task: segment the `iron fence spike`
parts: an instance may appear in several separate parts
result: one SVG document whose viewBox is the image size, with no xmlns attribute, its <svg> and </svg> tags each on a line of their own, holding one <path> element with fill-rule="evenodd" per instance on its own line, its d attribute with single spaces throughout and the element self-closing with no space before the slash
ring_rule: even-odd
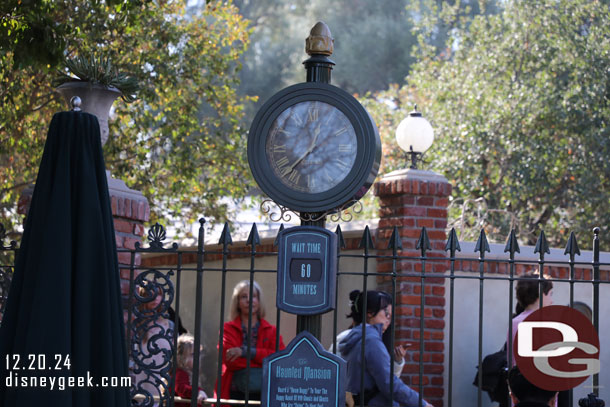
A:
<svg viewBox="0 0 610 407">
<path fill-rule="evenodd" d="M 346 248 L 346 245 L 342 231 L 339 225 L 338 225 L 335 232 L 337 234 L 338 238 L 337 240 L 339 249 L 343 249 Z"/>
<path fill-rule="evenodd" d="M 233 244 L 230 229 L 228 222 L 225 222 L 218 244 L 226 246 L 231 245 Z"/>
<path fill-rule="evenodd" d="M 399 250 L 403 249 L 402 240 L 397 226 L 394 226 L 393 231 L 388 244 L 388 249 Z"/>
<path fill-rule="evenodd" d="M 374 249 L 374 246 L 368 225 L 365 228 L 361 241 L 359 245 L 359 248 L 363 248 L 366 250 L 370 249 Z"/>
<path fill-rule="evenodd" d="M 576 237 L 574 233 L 575 232 L 571 232 L 565 249 L 564 254 L 565 255 L 569 254 L 572 259 L 575 255 L 581 255 L 577 241 Z"/>
<path fill-rule="evenodd" d="M 511 231 L 507 239 L 506 244 L 504 250 L 504 252 L 508 252 L 512 255 L 511 256 L 515 253 L 520 253 L 520 249 L 518 243 L 518 241 L 516 237 L 516 233 L 514 229 L 511 229 Z"/>
<path fill-rule="evenodd" d="M 247 245 L 249 245 L 253 247 L 260 245 L 260 239 L 257 228 L 256 223 L 253 223 L 252 227 L 247 240 Z"/>
<path fill-rule="evenodd" d="M 541 231 L 535 246 L 534 253 L 540 253 L 541 259 L 544 257 L 544 253 L 549 254 L 550 254 L 550 251 L 547 239 L 543 230 L 541 230 Z"/>
<path fill-rule="evenodd" d="M 476 244 L 474 252 L 478 252 L 482 255 L 486 252 L 490 252 L 490 248 L 488 242 L 484 228 L 483 230 L 482 228 L 478 239 Z"/>
<path fill-rule="evenodd" d="M 454 227 L 452 228 L 449 234 L 449 236 L 445 247 L 445 251 L 450 251 L 452 258 L 455 253 L 455 251 L 461 251 L 461 247 L 460 246 L 458 237 Z"/>
<path fill-rule="evenodd" d="M 426 227 L 422 227 L 421 231 L 420 236 L 416 245 L 416 249 L 420 249 L 422 254 L 422 257 L 426 257 L 425 256 L 426 251 L 431 249 L 430 243 Z"/>
<path fill-rule="evenodd" d="M 278 231 L 276 238 L 274 242 L 274 246 L 277 247 L 279 244 L 279 240 L 281 232 L 286 228 L 284 226 L 282 222 Z"/>
</svg>

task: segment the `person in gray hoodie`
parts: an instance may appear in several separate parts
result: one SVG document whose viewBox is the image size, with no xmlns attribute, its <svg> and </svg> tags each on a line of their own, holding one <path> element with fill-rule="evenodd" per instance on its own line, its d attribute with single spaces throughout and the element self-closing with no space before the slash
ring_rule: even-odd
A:
<svg viewBox="0 0 610 407">
<path fill-rule="evenodd" d="M 393 376 L 393 406 L 419 407 L 419 394 L 402 382 L 399 377 L 393 375 L 390 371 L 391 359 L 387 349 L 382 340 L 382 335 L 391 323 L 392 307 L 392 299 L 389 294 L 379 291 L 367 291 L 366 296 L 361 293 L 357 297 L 352 306 L 352 315 L 361 314 L 365 323 L 355 326 L 345 338 L 338 345 L 341 356 L 347 361 L 347 385 L 346 390 L 353 395 L 356 406 L 360 405 L 361 398 L 365 399 L 363 404 L 370 406 L 390 406 L 390 383 Z M 362 343 L 363 335 L 365 339 L 364 354 L 364 389 L 361 388 L 361 372 L 363 368 L 362 353 Z M 423 399 L 421 404 L 425 407 L 434 407 Z M 364 312 L 365 296 L 366 298 L 366 312 Z"/>
</svg>

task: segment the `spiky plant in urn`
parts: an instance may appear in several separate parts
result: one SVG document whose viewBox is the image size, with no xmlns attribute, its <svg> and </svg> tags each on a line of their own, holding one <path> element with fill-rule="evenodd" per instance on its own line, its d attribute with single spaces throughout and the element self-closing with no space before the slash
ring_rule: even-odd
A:
<svg viewBox="0 0 610 407">
<path fill-rule="evenodd" d="M 80 109 L 85 112 L 93 114 L 99 119 L 102 146 L 106 143 L 109 135 L 108 119 L 112 105 L 120 95 L 127 104 L 137 100 L 136 94 L 139 89 L 138 80 L 133 76 L 119 71 L 112 63 L 110 56 L 106 54 L 92 54 L 88 57 L 78 56 L 66 59 L 65 70 L 61 71 L 54 84 L 57 92 L 63 96 L 71 108 L 73 107 L 72 97 L 80 97 Z M 78 105 L 79 101 L 75 98 L 74 102 Z"/>
</svg>

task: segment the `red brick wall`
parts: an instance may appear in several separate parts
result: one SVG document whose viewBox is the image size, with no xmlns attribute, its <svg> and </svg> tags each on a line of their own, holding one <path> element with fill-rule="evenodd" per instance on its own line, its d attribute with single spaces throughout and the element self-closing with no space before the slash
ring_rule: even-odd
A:
<svg viewBox="0 0 610 407">
<path fill-rule="evenodd" d="M 409 170 L 398 176 L 386 176 L 376 183 L 374 191 L 380 202 L 380 218 L 377 232 L 378 242 L 377 247 L 381 248 L 390 239 L 394 226 L 399 228 L 403 248 L 397 255 L 419 257 L 422 252 L 416 248 L 422 227 L 426 227 L 431 249 L 426 253 L 428 257 L 445 259 L 445 254 L 448 197 L 451 193 L 451 185 L 442 177 L 426 172 Z M 396 319 L 397 341 L 411 343 L 402 378 L 411 387 L 418 391 L 419 379 L 419 361 L 422 354 L 424 374 L 422 379 L 424 387 L 424 398 L 437 407 L 442 407 L 445 385 L 443 377 L 445 352 L 444 343 L 445 290 L 443 278 L 426 278 L 424 288 L 424 350 L 423 355 L 419 350 L 421 305 L 421 278 L 412 276 L 400 279 L 397 286 L 396 307 L 395 313 Z M 403 260 L 396 263 L 397 275 L 401 275 L 422 271 L 422 262 L 414 258 L 413 262 Z M 449 267 L 446 260 L 426 262 L 426 272 L 442 273 Z M 378 272 L 392 273 L 392 261 L 379 259 L 377 266 Z M 391 277 L 379 277 L 378 285 L 385 290 L 391 293 Z M 379 253 L 391 255 L 391 250 Z"/>
<path fill-rule="evenodd" d="M 121 282 L 121 293 L 125 305 L 128 298 L 131 257 L 131 254 L 127 252 L 121 252 L 121 249 L 135 249 L 135 242 L 141 242 L 145 232 L 144 222 L 149 221 L 150 211 L 148 201 L 143 197 L 139 199 L 130 198 L 110 190 L 111 206 L 114 222 L 115 234 Z M 135 266 L 141 265 L 141 254 L 135 254 Z"/>
</svg>

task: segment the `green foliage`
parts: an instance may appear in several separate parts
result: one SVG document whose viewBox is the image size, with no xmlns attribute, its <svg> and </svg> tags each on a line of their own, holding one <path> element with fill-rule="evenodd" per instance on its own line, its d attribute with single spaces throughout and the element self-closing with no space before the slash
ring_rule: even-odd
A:
<svg viewBox="0 0 610 407">
<path fill-rule="evenodd" d="M 63 83 L 76 80 L 88 82 L 108 87 L 113 87 L 121 91 L 123 100 L 130 103 L 137 99 L 136 93 L 139 89 L 137 78 L 117 70 L 113 65 L 109 55 L 98 54 L 92 53 L 89 58 L 81 56 L 66 59 L 66 66 L 67 72 L 60 70 L 59 77 L 53 82 L 57 86 Z"/>
<path fill-rule="evenodd" d="M 237 0 L 236 4 L 244 16 L 253 22 L 252 45 L 243 55 L 244 69 L 241 74 L 240 93 L 258 97 L 258 107 L 283 87 L 305 81 L 306 75 L 302 62 L 309 57 L 305 52 L 305 39 L 316 22 L 323 21 L 328 25 L 334 38 L 334 54 L 330 57 L 336 64 L 332 73 L 332 83 L 352 93 L 364 94 L 368 91 L 379 91 L 385 89 L 392 83 L 402 83 L 414 59 L 411 55 L 411 48 L 416 45 L 416 38 L 412 33 L 407 8 L 408 0 L 381 0 L 377 1 L 357 0 L 338 0 L 330 2 L 326 0 L 297 0 L 293 1 L 279 0 Z M 255 109 L 251 110 L 252 117 Z"/>
<path fill-rule="evenodd" d="M 245 17 L 252 21 L 253 33 L 251 38 L 252 44 L 243 56 L 244 67 L 239 93 L 258 96 L 258 105 L 247 105 L 247 117 L 253 117 L 257 108 L 281 88 L 306 80 L 302 62 L 308 57 L 304 51 L 305 38 L 316 21 L 324 21 L 330 27 L 334 40 L 334 52 L 331 58 L 336 64 L 332 73 L 332 84 L 342 88 L 364 100 L 360 95 L 386 90 L 396 84 L 403 85 L 414 61 L 422 56 L 422 52 L 412 53 L 418 43 L 412 27 L 434 21 L 438 31 L 445 34 L 427 38 L 429 46 L 433 49 L 444 47 L 444 40 L 452 22 L 446 19 L 448 7 L 444 7 L 438 14 L 432 15 L 430 10 L 434 9 L 427 0 L 381 0 L 377 1 L 359 0 L 338 0 L 330 2 L 326 0 L 236 0 L 236 4 Z M 481 13 L 497 13 L 496 0 L 489 0 L 484 8 L 475 1 L 452 1 L 451 10 L 464 18 Z M 370 192 L 363 198 L 364 210 L 356 219 L 369 219 L 377 216 L 376 201 Z M 383 161 L 388 154 L 395 154 L 394 147 L 385 143 Z M 423 13 L 431 18 L 422 19 Z"/>
<path fill-rule="evenodd" d="M 136 14 L 142 5 L 151 0 L 107 0 L 103 2 L 94 2 L 83 8 L 79 1 L 23 0 L 5 0 L 0 3 L 0 49 L 6 52 L 11 51 L 13 64 L 16 68 L 55 66 L 63 60 L 66 49 L 74 41 L 82 37 L 81 29 L 89 27 L 96 38 L 100 38 L 106 25 L 102 18 L 112 16 L 114 23 L 129 24 L 132 9 Z M 70 16 L 65 12 L 69 10 Z"/>
<path fill-rule="evenodd" d="M 67 26 L 53 23 L 53 17 L 51 11 L 54 7 L 51 1 L 28 1 L 14 0 L 5 0 L 0 5 L 0 49 L 11 52 L 13 62 L 17 68 L 35 64 L 44 66 L 48 64 L 56 64 L 62 57 L 65 46 L 64 36 L 68 33 Z"/>
<path fill-rule="evenodd" d="M 403 83 L 415 58 L 412 55 L 412 49 L 417 43 L 416 38 L 413 34 L 410 16 L 407 7 L 410 1 L 406 0 L 388 0 L 366 1 L 343 0 L 330 2 L 325 0 L 316 0 L 311 2 L 310 16 L 312 23 L 320 19 L 328 24 L 335 40 L 335 51 L 332 58 L 337 64 L 334 70 L 332 83 L 352 93 L 359 94 L 387 89 L 391 83 Z"/>
<path fill-rule="evenodd" d="M 608 126 L 610 115 L 610 13 L 607 6 L 598 1 L 578 0 L 546 0 L 537 2 L 516 0 L 506 2 L 506 9 L 499 15 L 474 17 L 468 24 L 457 24 L 441 53 L 426 52 L 408 79 L 408 86 L 394 88 L 370 101 L 393 129 L 415 100 L 435 128 L 436 140 L 427 156 L 430 167 L 445 174 L 454 186 L 453 196 L 462 202 L 483 197 L 486 206 L 515 215 L 521 240 L 532 243 L 540 229 L 544 229 L 556 244 L 565 243 L 570 230 L 588 237 L 593 226 L 610 224 L 610 212 L 607 203 L 610 186 L 610 133 Z M 501 215 L 502 225 L 497 213 L 482 223 L 498 240 L 505 238 L 510 216 Z M 403 166 L 396 156 L 386 162 L 388 169 Z M 386 108 L 383 101 L 392 101 L 398 109 Z M 606 232 L 604 239 L 610 241 Z"/>
<path fill-rule="evenodd" d="M 115 1 L 97 2 L 65 0 L 44 3 L 48 17 L 59 25 L 70 27 L 70 36 L 61 37 L 68 55 L 98 52 L 110 55 L 117 70 L 131 73 L 140 83 L 139 100 L 129 105 L 115 101 L 113 117 L 110 121 L 110 138 L 105 147 L 106 165 L 114 177 L 125 180 L 131 188 L 142 191 L 150 201 L 152 221 L 174 216 L 186 222 L 204 214 L 207 218 L 225 220 L 228 208 L 218 200 L 227 196 L 238 198 L 245 194 L 251 183 L 245 157 L 246 131 L 241 125 L 244 99 L 236 94 L 240 66 L 239 58 L 248 44 L 247 24 L 230 3 L 213 2 L 187 17 L 184 2 L 164 1 L 153 2 Z M 9 47 L 0 55 L 0 217 L 15 219 L 16 203 L 22 189 L 34 182 L 48 126 L 53 113 L 66 108 L 50 86 L 60 62 L 44 65 L 47 59 L 36 59 L 30 54 L 32 64 L 23 66 L 16 58 L 17 50 Z"/>
<path fill-rule="evenodd" d="M 456 45 L 453 41 L 459 37 L 460 30 L 467 30 L 475 17 L 481 15 L 496 15 L 500 10 L 500 5 L 504 2 L 493 0 L 414 0 L 408 5 L 414 24 L 418 39 L 418 47 L 417 51 L 418 59 L 440 57 L 447 56 L 450 48 Z"/>
</svg>

